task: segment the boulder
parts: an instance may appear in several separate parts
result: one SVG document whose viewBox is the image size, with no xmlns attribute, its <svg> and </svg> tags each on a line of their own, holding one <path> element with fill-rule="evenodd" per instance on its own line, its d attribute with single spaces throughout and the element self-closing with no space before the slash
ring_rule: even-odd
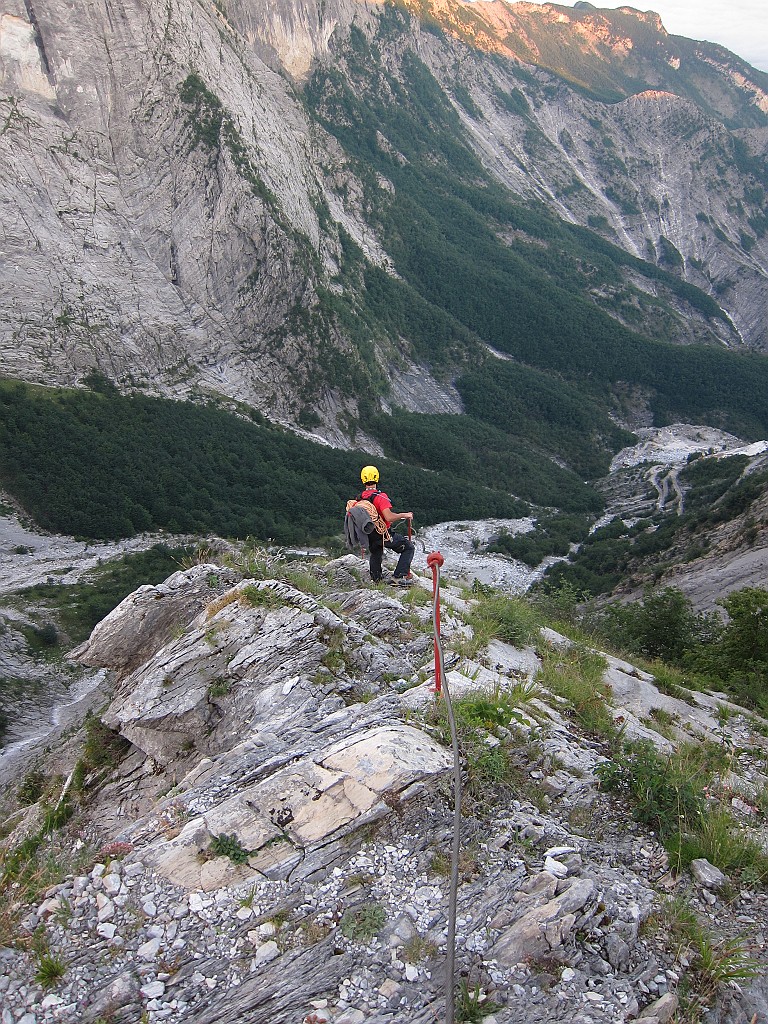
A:
<svg viewBox="0 0 768 1024">
<path fill-rule="evenodd" d="M 113 669 L 121 678 L 146 662 L 171 637 L 180 624 L 184 626 L 215 597 L 221 581 L 228 578 L 232 584 L 236 576 L 216 565 L 203 564 L 173 574 L 164 583 L 151 586 L 141 586 L 118 605 L 95 627 L 88 639 L 69 654 L 70 659 L 87 666 Z"/>
<path fill-rule="evenodd" d="M 728 880 L 726 875 L 719 869 L 704 858 L 699 858 L 691 861 L 690 867 L 691 873 L 696 880 L 707 889 L 720 889 L 726 884 Z"/>
<path fill-rule="evenodd" d="M 392 805 L 414 792 L 414 785 L 450 770 L 453 764 L 450 752 L 416 729 L 404 724 L 367 729 L 333 744 L 313 756 L 304 757 L 252 785 L 237 788 L 233 795 L 212 807 L 210 811 L 188 822 L 176 838 L 158 840 L 142 851 L 142 860 L 173 882 L 194 889 L 212 890 L 258 873 L 276 879 L 301 876 L 303 871 L 318 870 L 318 857 L 333 854 L 328 844 L 363 824 L 391 813 Z M 224 856 L 200 860 L 210 848 L 211 837 L 235 835 L 240 846 L 250 854 L 247 863 L 235 864 Z"/>
<path fill-rule="evenodd" d="M 104 986 L 101 990 L 89 1004 L 81 1010 L 81 1019 L 88 1024 L 109 1018 L 114 1015 L 117 1011 L 135 1004 L 139 1014 L 141 999 L 140 987 L 141 983 L 139 977 L 130 970 L 125 970 Z"/>
<path fill-rule="evenodd" d="M 491 948 L 491 955 L 505 966 L 512 966 L 523 961 L 538 959 L 562 945 L 574 927 L 577 912 L 582 910 L 596 895 L 597 887 L 590 878 L 574 878 L 570 885 L 557 896 L 545 903 L 526 912 L 507 928 Z"/>
<path fill-rule="evenodd" d="M 666 993 L 654 1002 L 645 1007 L 641 1013 L 639 1019 L 649 1024 L 651 1020 L 655 1020 L 660 1024 L 667 1024 L 675 1016 L 679 1001 L 678 997 L 673 993 Z"/>
</svg>

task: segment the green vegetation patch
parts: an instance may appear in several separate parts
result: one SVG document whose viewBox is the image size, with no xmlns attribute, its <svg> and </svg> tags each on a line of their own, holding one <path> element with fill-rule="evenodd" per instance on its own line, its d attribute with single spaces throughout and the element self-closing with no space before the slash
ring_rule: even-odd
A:
<svg viewBox="0 0 768 1024">
<path fill-rule="evenodd" d="M 518 794 L 523 793 L 534 802 L 542 796 L 532 789 L 528 772 L 531 761 L 536 756 L 532 746 L 515 734 L 515 726 L 536 720 L 538 712 L 531 703 L 541 692 L 537 685 L 522 684 L 506 689 L 499 687 L 474 692 L 453 700 L 452 705 L 461 755 L 466 768 L 466 781 L 463 798 L 472 806 L 474 812 L 483 813 L 493 809 L 513 789 Z M 438 700 L 429 708 L 427 725 L 434 730 L 439 741 L 450 747 L 452 740 L 445 701 Z"/>
<path fill-rule="evenodd" d="M 373 901 L 355 909 L 346 911 L 342 918 L 340 925 L 341 932 L 347 938 L 359 942 L 367 942 L 374 938 L 381 930 L 386 922 L 386 912 L 383 906 L 377 902 Z"/>
<path fill-rule="evenodd" d="M 612 741 L 617 733 L 611 712 L 612 700 L 611 690 L 602 680 L 606 665 L 605 658 L 600 654 L 580 644 L 564 650 L 546 649 L 542 652 L 542 669 L 537 680 L 543 688 L 565 699 L 570 706 L 571 712 L 586 733 Z"/>
<path fill-rule="evenodd" d="M 239 865 L 246 864 L 251 854 L 241 843 L 236 834 L 227 834 L 221 833 L 212 838 L 209 849 L 213 856 L 223 856 L 227 857 L 234 863 Z"/>
<path fill-rule="evenodd" d="M 512 535 L 503 530 L 487 547 L 487 551 L 504 554 L 524 562 L 531 567 L 536 567 L 547 557 L 554 555 L 561 556 L 568 554 L 573 542 L 586 538 L 592 518 L 582 515 L 567 515 L 549 514 L 538 517 L 535 529 L 527 533 Z"/>
<path fill-rule="evenodd" d="M 583 463 L 575 433 L 569 425 L 567 437 L 555 437 L 555 428 L 544 430 L 540 418 L 530 410 L 531 393 L 517 404 L 518 393 L 505 385 L 510 382 L 502 380 L 503 400 L 515 410 L 514 420 L 500 425 L 486 421 L 480 396 L 486 384 L 490 389 L 485 401 L 497 399 L 496 389 L 478 372 L 463 381 L 465 398 L 473 394 L 472 403 L 478 406 L 474 415 L 418 414 L 396 410 L 390 415 L 379 414 L 369 418 L 366 425 L 391 457 L 429 469 L 444 471 L 465 479 L 476 480 L 486 486 L 505 489 L 524 501 L 574 512 L 599 513 L 603 500 L 593 488 L 585 484 L 581 475 L 556 463 L 552 457 L 566 458 L 566 451 L 576 465 Z M 498 364 L 488 368 L 487 378 L 491 378 Z M 527 514 L 522 501 L 519 506 L 521 516 Z M 520 390 L 525 390 L 524 380 L 520 377 Z M 600 461 L 593 469 L 604 466 Z"/>
<path fill-rule="evenodd" d="M 166 530 L 176 533 L 217 533 L 224 536 L 254 537 L 286 544 L 320 541 L 340 534 L 346 500 L 359 491 L 359 467 L 372 459 L 369 453 L 341 451 L 307 441 L 277 427 L 251 423 L 216 408 L 147 397 L 40 388 L 15 382 L 0 381 L 0 481 L 41 525 L 53 531 L 91 538 L 119 538 L 147 530 Z M 443 473 L 430 473 L 377 459 L 383 480 L 422 525 L 457 518 L 480 518 L 491 515 L 516 516 L 521 504 L 505 492 Z"/>
<path fill-rule="evenodd" d="M 627 744 L 609 761 L 597 767 L 597 773 L 605 790 L 622 794 L 629 799 L 635 819 L 655 830 L 671 855 L 676 870 L 688 868 L 694 859 L 704 857 L 721 870 L 737 876 L 744 885 L 768 885 L 768 856 L 756 840 L 748 836 L 735 820 L 727 804 L 727 794 L 721 799 L 719 795 L 720 781 L 728 769 L 728 753 L 725 748 L 710 744 L 686 744 L 672 754 L 662 756 L 648 740 Z"/>
<path fill-rule="evenodd" d="M 63 637 L 57 631 L 57 641 L 74 645 L 85 639 L 99 621 L 140 585 L 160 583 L 181 567 L 182 560 L 188 552 L 188 548 L 171 548 L 163 544 L 156 544 L 144 552 L 130 553 L 108 562 L 90 572 L 85 580 L 76 584 L 45 583 L 24 589 L 16 595 L 24 604 L 33 603 L 46 614 L 55 617 Z"/>
<path fill-rule="evenodd" d="M 511 597 L 495 592 L 488 593 L 478 592 L 478 596 L 467 616 L 467 622 L 472 628 L 474 636 L 469 653 L 476 653 L 481 650 L 494 638 L 521 647 L 529 643 L 537 636 L 541 623 L 540 616 L 530 602 L 524 597 Z"/>
</svg>

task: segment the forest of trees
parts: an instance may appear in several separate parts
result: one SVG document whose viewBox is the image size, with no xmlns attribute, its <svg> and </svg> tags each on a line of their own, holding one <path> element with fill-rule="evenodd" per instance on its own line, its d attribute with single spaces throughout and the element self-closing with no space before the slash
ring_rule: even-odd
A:
<svg viewBox="0 0 768 1024">
<path fill-rule="evenodd" d="M 40 388 L 18 382 L 0 381 L 0 482 L 45 529 L 88 538 L 117 538 L 160 529 L 175 533 L 215 533 L 233 537 L 250 536 L 283 544 L 315 542 L 341 536 L 345 501 L 360 491 L 359 470 L 372 459 L 369 453 L 342 451 L 307 441 L 277 427 L 247 421 L 214 407 L 140 396 L 126 397 L 109 388 L 95 391 Z M 499 488 L 493 489 L 444 471 L 430 472 L 376 458 L 382 473 L 382 485 L 390 487 L 399 507 L 413 509 L 418 526 L 449 519 L 525 515 L 528 507 Z"/>
</svg>

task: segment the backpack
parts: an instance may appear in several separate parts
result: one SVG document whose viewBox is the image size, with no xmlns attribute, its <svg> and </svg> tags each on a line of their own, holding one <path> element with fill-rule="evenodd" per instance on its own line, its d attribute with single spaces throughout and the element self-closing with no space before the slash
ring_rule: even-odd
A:
<svg viewBox="0 0 768 1024">
<path fill-rule="evenodd" d="M 369 547 L 368 535 L 375 531 L 382 535 L 385 540 L 392 540 L 386 523 L 371 500 L 361 497 L 368 492 L 364 491 L 355 499 L 351 499 L 347 502 L 344 526 L 345 541 L 348 548 L 353 549 Z"/>
</svg>

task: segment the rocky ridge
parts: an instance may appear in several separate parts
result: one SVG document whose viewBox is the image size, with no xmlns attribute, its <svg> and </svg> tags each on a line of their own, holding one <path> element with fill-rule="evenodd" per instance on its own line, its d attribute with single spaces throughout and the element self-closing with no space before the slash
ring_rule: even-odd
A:
<svg viewBox="0 0 768 1024">
<path fill-rule="evenodd" d="M 442 999 L 447 898 L 446 859 L 451 836 L 450 751 L 440 742 L 433 711 L 429 584 L 425 578 L 406 596 L 362 585 L 360 559 L 349 556 L 321 565 L 262 563 L 256 578 L 219 564 L 201 564 L 132 594 L 71 655 L 80 664 L 109 669 L 101 691 L 94 694 L 111 771 L 79 780 L 87 803 L 56 845 L 71 845 L 71 873 L 21 912 L 20 946 L 3 948 L 3 1024 L 47 1024 L 62 1020 L 163 1021 L 334 1022 L 434 1021 Z M 672 874 L 664 848 L 599 787 L 596 772 L 608 749 L 582 732 L 562 701 L 535 684 L 545 650 L 562 649 L 570 642 L 548 631 L 535 647 L 519 649 L 497 640 L 473 656 L 460 654 L 471 635 L 468 596 L 449 587 L 444 592 L 443 625 L 452 695 L 523 693 L 518 712 L 488 746 L 513 736 L 520 767 L 518 782 L 504 797 L 465 816 L 458 912 L 458 961 L 467 999 L 488 997 L 489 1021 L 504 1022 L 671 1020 L 689 962 L 656 921 L 664 893 L 683 899 L 718 935 L 748 935 L 750 954 L 764 964 L 768 956 L 765 891 L 722 889 L 725 880 L 702 863 L 694 876 Z M 690 704 L 658 692 L 651 675 L 609 658 L 603 678 L 611 693 L 611 712 L 628 736 L 648 738 L 663 751 L 690 736 L 726 744 L 734 751 L 728 785 L 747 829 L 765 842 L 765 824 L 749 804 L 768 776 L 765 724 L 714 696 L 692 694 Z M 738 1022 L 766 1009 L 764 982 L 722 993 L 717 1019 Z M 71 778 L 80 743 L 73 735 L 52 743 L 45 770 Z M 45 989 L 35 980 L 43 936 L 47 956 L 62 959 L 65 975 Z M 40 828 L 37 807 L 11 817 L 7 848 Z M 668 737 L 651 728 L 653 709 L 663 709 L 677 725 Z"/>
</svg>

